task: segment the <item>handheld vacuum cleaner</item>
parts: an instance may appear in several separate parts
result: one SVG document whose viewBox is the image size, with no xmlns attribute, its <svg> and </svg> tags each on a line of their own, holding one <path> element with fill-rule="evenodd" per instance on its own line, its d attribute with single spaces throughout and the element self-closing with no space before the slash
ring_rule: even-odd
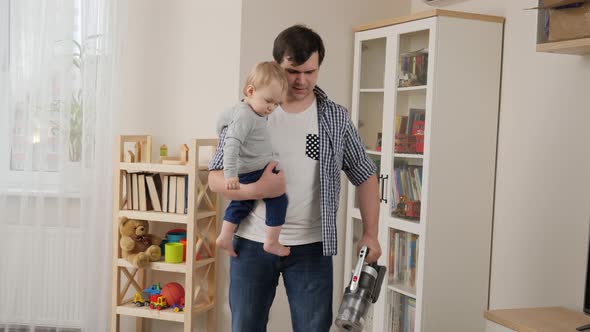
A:
<svg viewBox="0 0 590 332">
<path fill-rule="evenodd" d="M 381 266 L 376 263 L 369 264 L 365 264 L 365 258 L 368 253 L 368 248 L 364 246 L 360 249 L 358 260 L 349 285 L 345 290 L 335 323 L 341 330 L 358 332 L 362 331 L 365 321 L 365 317 L 371 305 L 377 301 L 386 270 L 386 266 Z"/>
</svg>

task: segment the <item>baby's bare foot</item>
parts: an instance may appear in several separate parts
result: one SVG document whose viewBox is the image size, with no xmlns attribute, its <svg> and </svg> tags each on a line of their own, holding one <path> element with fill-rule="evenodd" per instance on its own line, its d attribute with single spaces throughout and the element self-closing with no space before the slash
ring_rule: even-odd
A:
<svg viewBox="0 0 590 332">
<path fill-rule="evenodd" d="M 282 245 L 278 242 L 275 242 L 271 243 L 264 243 L 263 247 L 266 252 L 279 256 L 288 256 L 290 253 L 290 248 Z"/>
<path fill-rule="evenodd" d="M 237 257 L 237 255 L 233 247 L 232 240 L 231 238 L 227 239 L 220 236 L 216 239 L 216 246 L 219 248 L 224 250 L 229 256 L 233 257 Z"/>
</svg>

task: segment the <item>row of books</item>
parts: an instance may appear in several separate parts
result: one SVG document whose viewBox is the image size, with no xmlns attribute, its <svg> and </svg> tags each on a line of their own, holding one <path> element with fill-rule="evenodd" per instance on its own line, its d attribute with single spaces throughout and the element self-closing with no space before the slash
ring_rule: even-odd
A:
<svg viewBox="0 0 590 332">
<path fill-rule="evenodd" d="M 398 68 L 399 87 L 404 87 L 426 85 L 427 81 L 428 55 L 428 49 L 423 49 L 418 51 L 401 54 L 399 59 Z"/>
<path fill-rule="evenodd" d="M 123 208 L 128 210 L 151 211 L 173 213 L 186 214 L 188 207 L 188 175 L 171 175 L 156 173 L 131 173 L 127 172 L 125 175 L 125 196 Z"/>
<path fill-rule="evenodd" d="M 422 183 L 422 166 L 414 166 L 402 165 L 394 168 L 394 174 L 393 178 L 394 184 L 393 188 L 394 190 L 394 204 L 399 204 L 401 195 L 405 196 L 406 200 L 413 201 L 421 201 Z"/>
<path fill-rule="evenodd" d="M 391 229 L 389 242 L 390 244 L 388 277 L 390 282 L 395 283 L 403 283 L 411 287 L 415 287 L 415 283 L 417 268 L 417 257 L 419 244 L 418 235 Z"/>
<path fill-rule="evenodd" d="M 391 325 L 389 330 L 392 332 L 415 332 L 415 322 L 416 300 L 393 291 L 391 291 L 391 299 L 388 310 L 391 314 Z"/>
</svg>

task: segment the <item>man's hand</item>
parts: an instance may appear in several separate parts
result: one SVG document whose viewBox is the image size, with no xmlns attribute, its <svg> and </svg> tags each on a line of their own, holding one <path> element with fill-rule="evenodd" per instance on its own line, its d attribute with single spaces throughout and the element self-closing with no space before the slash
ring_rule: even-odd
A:
<svg viewBox="0 0 590 332">
<path fill-rule="evenodd" d="M 365 234 L 362 238 L 357 245 L 357 255 L 363 245 L 366 245 L 369 250 L 365 260 L 368 263 L 372 263 L 377 261 L 382 254 L 381 248 L 378 240 L 376 237 Z"/>
<path fill-rule="evenodd" d="M 231 190 L 236 190 L 240 188 L 239 178 L 237 177 L 231 177 L 225 179 L 225 183 L 226 189 Z"/>
<path fill-rule="evenodd" d="M 278 171 L 278 173 L 274 173 L 273 170 L 278 163 L 273 161 L 268 164 L 262 175 L 256 183 L 255 182 L 257 192 L 259 192 L 261 196 L 260 198 L 272 198 L 280 196 L 286 192 L 286 181 L 284 175 L 282 171 Z"/>
</svg>

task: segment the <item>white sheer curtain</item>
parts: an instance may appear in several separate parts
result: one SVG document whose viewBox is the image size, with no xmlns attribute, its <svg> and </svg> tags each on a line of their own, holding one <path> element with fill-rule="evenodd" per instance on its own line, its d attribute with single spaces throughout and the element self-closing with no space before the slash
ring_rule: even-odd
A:
<svg viewBox="0 0 590 332">
<path fill-rule="evenodd" d="M 107 331 L 110 312 L 110 298 L 112 207 L 113 137 L 118 130 L 113 120 L 117 113 L 118 71 L 123 30 L 126 26 L 126 5 L 122 0 L 0 0 L 0 157 L 0 330 L 14 331 Z"/>
</svg>

